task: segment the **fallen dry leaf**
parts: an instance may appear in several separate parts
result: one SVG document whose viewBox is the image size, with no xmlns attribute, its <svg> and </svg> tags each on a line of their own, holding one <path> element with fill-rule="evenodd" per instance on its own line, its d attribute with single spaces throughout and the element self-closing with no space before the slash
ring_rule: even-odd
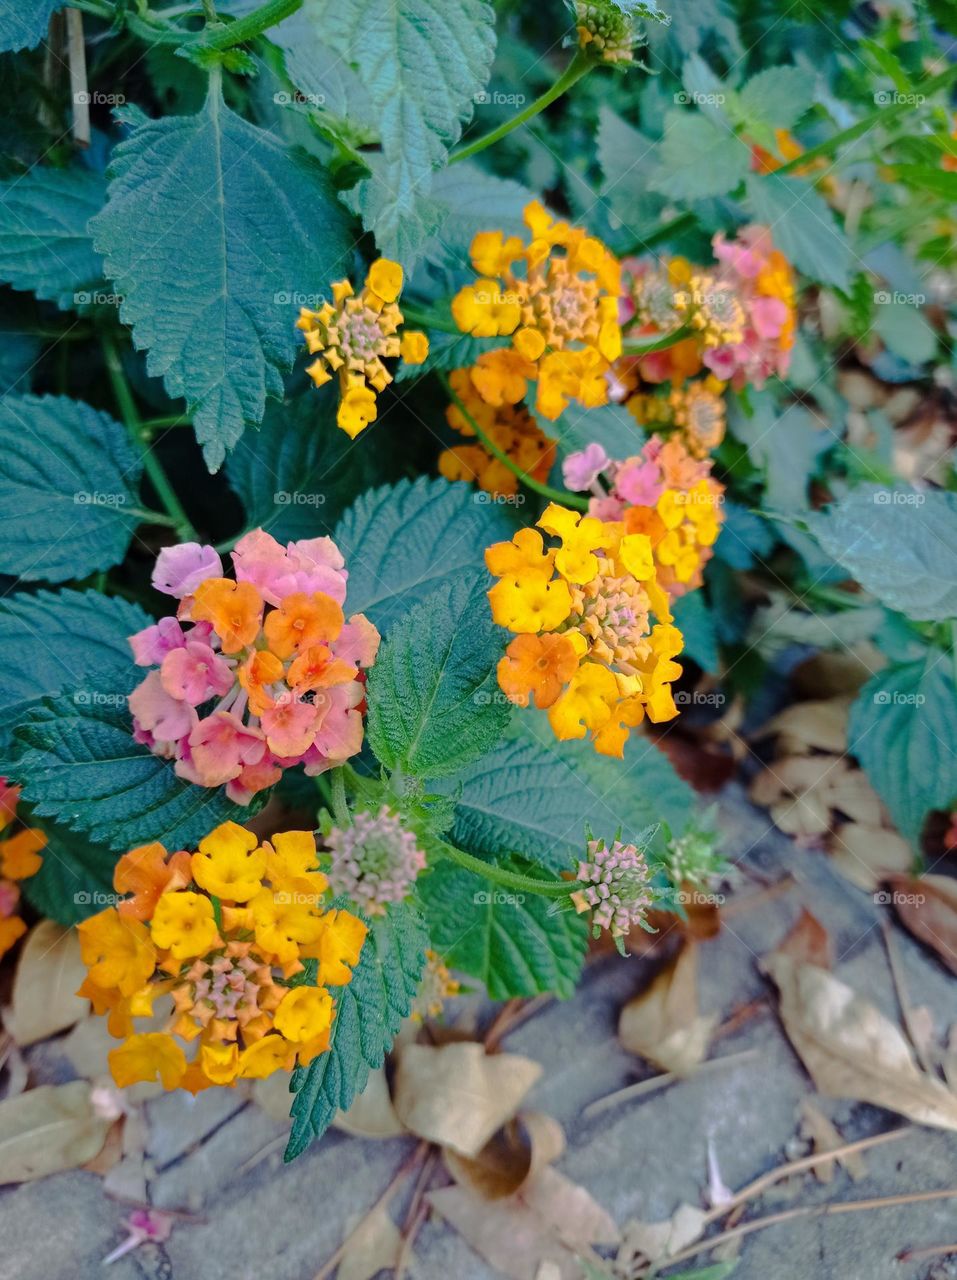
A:
<svg viewBox="0 0 957 1280">
<path fill-rule="evenodd" d="M 823 968 L 797 960 L 781 951 L 766 957 L 762 965 L 779 987 L 781 1016 L 785 1031 L 820 1092 L 834 1097 L 851 1098 L 887 1108 L 920 1123 L 957 1131 L 957 1097 L 936 1079 L 920 1072 L 904 1034 L 879 1010 Z"/>
<path fill-rule="evenodd" d="M 59 1086 L 45 1085 L 0 1102 L 0 1184 L 30 1181 L 57 1172 L 78 1167 L 93 1159 L 103 1147 L 113 1121 L 97 1115 L 92 1105 L 90 1085 L 83 1080 Z"/>
<path fill-rule="evenodd" d="M 623 1238 L 616 1260 L 616 1268 L 628 1275 L 639 1260 L 644 1259 L 651 1263 L 659 1263 L 676 1254 L 699 1239 L 708 1221 L 706 1211 L 683 1202 L 668 1220 L 650 1223 L 632 1219 L 625 1224 L 622 1232 Z"/>
<path fill-rule="evenodd" d="M 391 1098 L 385 1066 L 371 1072 L 365 1089 L 356 1098 L 351 1108 L 346 1112 L 339 1112 L 333 1122 L 335 1127 L 353 1136 L 383 1139 L 402 1135 L 406 1130 L 395 1111 Z M 287 1113 L 289 1108 L 288 1093 L 287 1089 Z"/>
<path fill-rule="evenodd" d="M 801 912 L 795 924 L 777 948 L 775 953 L 787 955 L 796 961 L 815 965 L 824 969 L 831 969 L 833 965 L 833 946 L 831 938 L 823 924 L 806 908 L 802 907 Z"/>
<path fill-rule="evenodd" d="M 585 1188 L 575 1183 L 552 1167 L 545 1167 L 521 1189 L 521 1199 L 555 1228 L 564 1244 L 572 1249 L 581 1250 L 594 1245 L 618 1245 L 622 1235 L 609 1213 L 597 1202 Z"/>
<path fill-rule="evenodd" d="M 894 831 L 853 822 L 841 825 L 832 834 L 828 843 L 832 864 L 844 878 L 866 891 L 875 892 L 888 872 L 908 871 L 913 864 L 913 852 L 907 842 Z"/>
<path fill-rule="evenodd" d="M 468 1158 L 447 1147 L 443 1151 L 445 1163 L 456 1182 L 489 1199 L 498 1199 L 515 1193 L 561 1155 L 565 1145 L 565 1134 L 557 1121 L 544 1113 L 529 1112 L 512 1119 L 500 1129 L 474 1158 Z"/>
<path fill-rule="evenodd" d="M 831 1121 L 814 1103 L 810 1098 L 804 1098 L 801 1103 L 801 1131 L 811 1141 L 814 1152 L 824 1154 L 837 1150 L 846 1145 L 845 1140 Z M 825 1160 L 811 1168 L 812 1174 L 822 1183 L 829 1183 L 834 1179 L 836 1165 L 841 1162 L 854 1182 L 864 1178 L 868 1172 L 861 1152 L 849 1152 L 837 1160 Z"/>
<path fill-rule="evenodd" d="M 772 733 L 778 736 L 778 750 L 781 756 L 805 754 L 815 750 L 842 755 L 847 749 L 847 728 L 850 698 L 834 698 L 826 700 L 813 700 L 793 704 L 773 718 L 755 737 Z"/>
<path fill-rule="evenodd" d="M 932 950 L 951 972 L 957 975 L 957 880 L 940 875 L 926 875 L 919 878 L 898 874 L 883 877 L 891 892 L 891 900 L 899 919 L 914 936 Z"/>
<path fill-rule="evenodd" d="M 397 1265 L 403 1238 L 385 1206 L 376 1206 L 362 1221 L 349 1237 L 336 1273 L 337 1280 L 369 1280 L 384 1269 L 391 1270 Z"/>
<path fill-rule="evenodd" d="M 438 1047 L 410 1044 L 399 1055 L 395 1078 L 394 1109 L 404 1127 L 416 1135 L 470 1157 L 477 1157 L 496 1131 L 515 1114 L 528 1091 L 542 1074 L 541 1064 L 515 1054 L 486 1054 L 483 1046 L 472 1042 L 457 1042 Z"/>
<path fill-rule="evenodd" d="M 62 927 L 51 920 L 43 920 L 30 931 L 21 950 L 13 985 L 11 1010 L 6 1020 L 7 1029 L 22 1048 L 73 1026 L 90 1011 L 89 1001 L 74 995 L 88 973 L 80 955 L 79 939 L 75 929 Z"/>
<path fill-rule="evenodd" d="M 618 1035 L 623 1047 L 669 1072 L 679 1075 L 688 1075 L 706 1056 L 716 1016 L 703 1016 L 698 1014 L 697 970 L 697 947 L 689 941 L 671 964 L 658 974 L 649 987 L 625 1005 L 619 1018 Z"/>
</svg>

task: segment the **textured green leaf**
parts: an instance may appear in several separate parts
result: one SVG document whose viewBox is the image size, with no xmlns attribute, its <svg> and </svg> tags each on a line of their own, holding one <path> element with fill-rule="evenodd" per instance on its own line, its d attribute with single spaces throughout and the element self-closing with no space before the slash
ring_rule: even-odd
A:
<svg viewBox="0 0 957 1280">
<path fill-rule="evenodd" d="M 773 173 L 765 175 L 752 175 L 748 178 L 745 203 L 754 220 L 770 227 L 775 244 L 800 271 L 811 279 L 845 290 L 849 289 L 853 254 L 845 235 L 824 199 L 807 180 L 791 177 L 781 177 Z"/>
<path fill-rule="evenodd" d="M 65 590 L 57 592 L 40 591 L 35 594 L 17 593 L 0 601 L 0 649 L 9 657 L 0 670 L 0 740 L 7 741 L 18 717 L 32 701 L 63 690 L 80 691 L 92 701 L 131 691 L 143 674 L 133 663 L 127 637 L 151 623 L 151 619 L 141 608 L 120 598 L 104 596 L 97 592 Z"/>
<path fill-rule="evenodd" d="M 491 578 L 483 571 L 462 574 L 434 591 L 393 627 L 371 671 L 368 686 L 368 735 L 370 744 L 381 764 L 421 779 L 439 778 L 455 772 L 493 747 L 506 730 L 512 707 L 498 689 L 495 671 L 504 649 L 505 633 L 493 622 L 486 591 Z"/>
<path fill-rule="evenodd" d="M 459 139 L 463 122 L 471 117 L 475 98 L 488 80 L 494 46 L 494 10 L 483 0 L 308 0 L 308 10 L 324 44 L 356 70 L 372 98 L 383 152 L 368 159 L 372 176 L 359 182 L 351 201 L 361 213 L 365 227 L 374 233 L 380 251 L 410 267 L 425 241 L 438 229 L 444 215 L 441 206 L 428 195 L 433 171 L 444 163 L 449 148 Z"/>
<path fill-rule="evenodd" d="M 604 103 L 600 109 L 597 139 L 598 159 L 603 177 L 602 198 L 639 240 L 641 229 L 653 229 L 665 204 L 664 197 L 648 190 L 648 173 L 656 162 L 658 145 L 626 121 Z"/>
<path fill-rule="evenodd" d="M 347 1110 L 365 1087 L 370 1070 L 380 1067 L 402 1022 L 410 1012 L 424 968 L 429 937 L 419 913 L 408 904 L 389 904 L 384 916 L 374 918 L 350 984 L 332 990 L 336 1008 L 328 1051 L 292 1074 L 291 1088 L 295 1094 L 291 1109 L 292 1129 L 284 1158 L 288 1162 L 300 1155 L 311 1142 L 323 1135 L 339 1110 Z"/>
<path fill-rule="evenodd" d="M 664 137 L 660 146 L 660 167 L 651 182 L 651 188 L 674 199 L 697 199 L 730 193 L 746 176 L 750 166 L 750 148 L 726 126 L 714 123 L 702 113 L 681 110 L 667 113 Z"/>
<path fill-rule="evenodd" d="M 43 851 L 43 864 L 36 874 L 20 882 L 20 887 L 27 900 L 45 916 L 63 925 L 72 925 L 102 910 L 113 902 L 115 895 L 112 883 L 113 873 L 119 854 L 103 845 L 97 845 L 53 822 L 24 816 L 29 825 L 41 827 L 49 840 Z"/>
<path fill-rule="evenodd" d="M 107 186 L 102 176 L 77 166 L 64 169 L 36 167 L 11 182 L 0 184 L 0 279 L 15 289 L 33 292 L 39 299 L 55 301 L 62 310 L 89 305 L 97 299 L 96 287 L 103 279 L 102 261 L 94 249 L 86 224 L 103 206 Z"/>
<path fill-rule="evenodd" d="M 738 93 L 737 100 L 746 124 L 760 123 L 771 129 L 791 129 L 812 104 L 815 90 L 814 77 L 798 67 L 790 66 L 768 67 L 753 76 Z"/>
<path fill-rule="evenodd" d="M 16 727 L 5 773 L 23 786 L 23 796 L 41 817 L 52 817 L 72 829 L 121 851 L 158 839 L 171 848 L 188 848 L 224 820 L 250 817 L 252 809 L 241 809 L 228 801 L 221 789 L 214 791 L 183 782 L 175 776 L 172 763 L 156 756 L 133 740 L 130 720 L 123 695 L 117 692 L 109 702 L 109 695 L 83 700 L 71 693 L 46 698 L 29 709 Z"/>
<path fill-rule="evenodd" d="M 420 893 L 429 920 L 433 946 L 449 966 L 482 981 L 492 999 L 503 999 L 549 992 L 566 999 L 574 993 L 587 946 L 588 928 L 585 919 L 570 911 L 552 912 L 552 901 L 533 893 L 523 894 L 501 890 L 482 877 L 446 862 L 441 864 L 421 881 Z"/>
<path fill-rule="evenodd" d="M 443 213 L 439 233 L 421 249 L 422 254 L 430 264 L 445 261 L 451 268 L 460 271 L 468 262 L 471 243 L 476 233 L 493 229 L 502 231 L 504 236 L 516 235 L 526 241 L 530 236 L 523 219 L 523 209 L 530 202 L 539 198 L 530 189 L 513 180 L 500 178 L 468 161 L 435 173 L 430 194 Z"/>
<path fill-rule="evenodd" d="M 484 564 L 484 549 L 494 542 L 509 539 L 515 530 L 515 517 L 505 505 L 487 502 L 488 496 L 463 483 L 421 477 L 413 483 L 404 480 L 366 493 L 348 510 L 336 528 L 335 538 L 349 566 L 348 610 L 367 614 L 380 630 L 385 632 L 400 615 L 438 586 Z"/>
<path fill-rule="evenodd" d="M 571 452 L 583 449 L 593 442 L 599 443 L 612 458 L 624 459 L 638 452 L 646 439 L 632 413 L 621 403 L 610 403 L 593 409 L 584 409 L 572 403 L 554 424 L 539 417 L 539 422 L 546 434 L 558 438 L 564 452 Z"/>
<path fill-rule="evenodd" d="M 28 580 L 63 581 L 113 566 L 124 557 L 139 519 L 126 510 L 136 507 L 141 462 L 123 427 L 108 415 L 79 402 L 62 397 L 8 396 L 0 402 L 0 570 Z"/>
<path fill-rule="evenodd" d="M 499 745 L 445 785 L 457 798 L 452 838 L 457 845 L 479 855 L 499 856 L 512 851 L 554 873 L 571 868 L 584 851 L 586 826 L 609 839 L 620 826 L 626 840 L 653 823 L 665 820 L 677 831 L 684 827 L 694 800 L 690 789 L 674 772 L 668 760 L 646 739 L 637 736 L 627 747 L 624 761 L 597 756 L 590 744 L 579 742 L 557 743 L 545 719 L 526 711 L 517 717 L 515 738 Z"/>
<path fill-rule="evenodd" d="M 244 505 L 247 527 L 263 527 L 281 542 L 331 533 L 345 506 L 377 479 L 384 479 L 377 423 L 369 427 L 358 447 L 334 422 L 338 390 L 326 394 L 324 389 L 318 392 L 313 390 L 281 404 L 269 403 L 261 428 L 246 432 L 226 462 L 226 476 Z"/>
<path fill-rule="evenodd" d="M 889 607 L 919 621 L 941 621 L 957 617 L 957 494 L 943 491 L 918 492 L 863 484 L 822 513 L 809 513 L 807 518 L 812 532 L 827 552 L 840 562 L 862 586 Z"/>
<path fill-rule="evenodd" d="M 902 834 L 917 847 L 930 809 L 950 809 L 957 794 L 957 756 L 953 750 L 954 726 L 957 721 L 957 696 L 948 655 L 933 650 L 925 661 L 887 668 L 863 686 L 851 710 L 849 726 L 849 749 L 857 758 Z"/>
<path fill-rule="evenodd" d="M 51 17 L 63 6 L 65 0 L 7 0 L 0 8 L 0 52 L 13 52 L 37 46 L 46 35 Z"/>
<path fill-rule="evenodd" d="M 132 326 L 137 347 L 148 348 L 147 371 L 163 377 L 170 396 L 185 396 L 210 469 L 217 469 L 246 426 L 261 422 L 267 396 L 282 397 L 282 372 L 290 368 L 297 352 L 294 297 L 298 291 L 326 292 L 332 279 L 348 272 L 351 243 L 346 218 L 320 165 L 305 153 L 288 147 L 228 110 L 214 87 L 198 115 L 141 121 L 114 153 L 107 207 L 91 223 L 96 246 L 105 256 L 105 270 L 122 296 L 121 317 Z"/>
<path fill-rule="evenodd" d="M 683 652 L 687 653 L 705 672 L 716 673 L 719 667 L 719 658 L 714 619 L 701 590 L 691 592 L 675 601 L 673 607 L 674 621 L 684 637 Z"/>
</svg>

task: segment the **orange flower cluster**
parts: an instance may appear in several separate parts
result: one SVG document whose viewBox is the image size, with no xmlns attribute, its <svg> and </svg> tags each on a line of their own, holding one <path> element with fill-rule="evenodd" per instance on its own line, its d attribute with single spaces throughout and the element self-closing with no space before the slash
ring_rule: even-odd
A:
<svg viewBox="0 0 957 1280">
<path fill-rule="evenodd" d="M 47 836 L 38 829 L 25 827 L 0 841 L 0 957 L 10 950 L 28 928 L 18 913 L 20 897 L 18 882 L 35 874 L 42 865 L 41 851 L 47 844 Z M 8 785 L 6 778 L 0 778 L 0 830 L 4 830 L 16 821 L 16 810 L 20 792 L 20 787 Z"/>
<path fill-rule="evenodd" d="M 122 901 L 79 924 L 81 954 L 89 973 L 78 993 L 90 999 L 97 1014 L 109 1014 L 108 1030 L 125 1042 L 108 1056 L 113 1077 L 120 1087 L 159 1078 L 165 1089 L 180 1087 L 193 1092 L 306 1064 L 327 1048 L 335 1007 L 328 987 L 349 984 L 365 938 L 366 925 L 350 912 L 330 909 L 327 878 L 317 870 L 316 844 L 312 832 L 282 832 L 263 844 L 245 828 L 228 821 L 203 838 L 197 852 L 168 852 L 158 842 L 135 849 L 119 859 L 113 884 Z M 136 1018 L 162 1022 L 164 1029 L 135 1030 Z M 315 965 L 315 982 L 305 980 L 308 962 Z M 158 1000 L 167 1006 L 164 1013 L 154 1007 Z"/>
<path fill-rule="evenodd" d="M 472 369 L 462 368 L 452 372 L 449 379 L 450 385 L 470 416 L 493 443 L 509 457 L 519 472 L 545 483 L 555 460 L 557 442 L 544 434 L 524 405 L 507 403 L 495 407 L 484 400 L 472 381 Z M 486 448 L 476 437 L 475 428 L 457 404 L 451 404 L 445 412 L 449 425 L 475 442 L 446 449 L 439 457 L 439 471 L 446 479 L 473 481 L 484 491 L 499 495 L 512 495 L 518 491 L 519 482 L 517 474 Z"/>
<path fill-rule="evenodd" d="M 501 580 L 488 592 L 495 622 L 516 633 L 497 669 L 499 685 L 512 702 L 525 706 L 532 696 L 538 708 L 549 708 L 549 721 L 558 739 L 582 738 L 590 732 L 598 753 L 621 756 L 630 730 L 647 716 L 657 723 L 677 714 L 669 683 L 681 674 L 681 667 L 672 660 L 682 647 L 682 635 L 673 625 L 667 596 L 658 583 L 650 538 L 642 532 L 628 532 L 624 524 L 582 516 L 552 502 L 534 527 L 522 529 L 510 541 L 493 545 L 484 553 L 489 570 Z M 539 529 L 559 540 L 559 545 L 546 547 Z"/>
<path fill-rule="evenodd" d="M 458 328 L 477 337 L 511 337 L 510 345 L 481 354 L 471 373 L 473 387 L 492 406 L 516 405 L 524 398 L 529 381 L 537 383 L 536 408 L 546 419 L 555 420 L 573 399 L 587 408 L 605 404 L 609 396 L 605 375 L 622 350 L 617 314 L 621 275 L 617 260 L 599 240 L 563 221 L 555 221 L 538 201 L 527 204 L 523 216 L 532 238 L 527 246 L 519 236 L 505 237 L 501 231 L 480 232 L 471 242 L 471 259 L 478 278 L 460 290 L 451 306 Z"/>
</svg>

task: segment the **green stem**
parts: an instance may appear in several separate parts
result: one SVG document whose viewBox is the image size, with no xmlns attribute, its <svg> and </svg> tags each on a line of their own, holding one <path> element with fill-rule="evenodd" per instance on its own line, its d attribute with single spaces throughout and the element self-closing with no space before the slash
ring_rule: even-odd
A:
<svg viewBox="0 0 957 1280">
<path fill-rule="evenodd" d="M 646 341 L 637 340 L 631 341 L 622 341 L 622 354 L 628 356 L 640 356 L 667 349 L 675 345 L 689 336 L 691 331 L 689 325 L 683 325 L 677 329 L 653 339 Z"/>
<path fill-rule="evenodd" d="M 303 0 L 269 0 L 266 4 L 229 24 L 204 31 L 198 43 L 204 48 L 224 50 L 253 39 L 295 12 L 301 7 Z"/>
<path fill-rule="evenodd" d="M 159 460 L 155 457 L 145 437 L 133 395 L 125 375 L 116 347 L 110 337 L 102 335 L 101 342 L 107 369 L 119 409 L 131 440 L 140 449 L 144 467 L 177 534 L 182 541 L 197 541 L 197 535 Z"/>
<path fill-rule="evenodd" d="M 461 867 L 494 883 L 521 892 L 528 892 L 548 897 L 564 897 L 574 888 L 574 881 L 541 880 L 510 871 L 495 864 L 487 862 L 442 841 L 436 841 L 433 845 L 441 851 L 442 855 Z"/>
<path fill-rule="evenodd" d="M 496 143 L 511 132 L 533 118 L 564 94 L 597 64 L 593 58 L 578 50 L 564 71 L 548 90 L 509 120 L 490 132 L 457 150 L 449 158 L 450 165 L 468 158 Z"/>
<path fill-rule="evenodd" d="M 191 426 L 191 418 L 182 414 L 174 414 L 147 419 L 140 422 L 144 432 L 152 432 L 173 427 Z"/>
<path fill-rule="evenodd" d="M 403 300 L 398 303 L 406 325 L 411 324 L 445 333 L 464 336 L 451 315 L 447 316 L 428 308 L 420 308 L 414 304 L 410 304 Z"/>
<path fill-rule="evenodd" d="M 535 479 L 520 469 L 514 461 L 491 439 L 469 411 L 465 404 L 452 388 L 445 374 L 437 370 L 438 376 L 452 402 L 462 414 L 486 450 L 506 466 L 524 485 L 548 499 L 562 505 L 584 511 L 588 511 L 589 503 L 585 497 L 556 489 Z"/>
<path fill-rule="evenodd" d="M 333 814 L 337 823 L 341 827 L 347 827 L 351 825 L 351 818 L 347 801 L 344 771 L 342 767 L 337 767 L 332 770 L 330 775 L 331 789 L 331 797 Z"/>
</svg>

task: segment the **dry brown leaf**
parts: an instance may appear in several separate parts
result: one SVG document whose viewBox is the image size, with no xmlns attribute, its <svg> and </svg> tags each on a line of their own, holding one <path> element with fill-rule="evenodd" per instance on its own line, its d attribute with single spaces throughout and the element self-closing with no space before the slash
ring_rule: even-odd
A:
<svg viewBox="0 0 957 1280">
<path fill-rule="evenodd" d="M 445 1164 L 456 1181 L 488 1199 L 498 1199 L 515 1193 L 561 1155 L 565 1146 L 564 1132 L 558 1122 L 544 1113 L 529 1112 L 512 1119 L 496 1133 L 474 1159 L 467 1158 L 447 1147 L 443 1150 Z"/>
<path fill-rule="evenodd" d="M 778 737 L 778 751 L 782 756 L 806 754 L 815 749 L 835 754 L 843 754 L 847 749 L 847 729 L 850 701 L 844 697 L 795 703 L 774 717 L 761 733 L 775 733 Z"/>
<path fill-rule="evenodd" d="M 828 786 L 828 800 L 832 809 L 839 811 L 854 822 L 860 823 L 867 827 L 878 829 L 885 826 L 885 815 L 881 801 L 862 770 L 858 769 L 843 768 L 833 773 Z"/>
<path fill-rule="evenodd" d="M 395 1079 L 394 1100 L 395 1112 L 407 1129 L 418 1136 L 471 1157 L 477 1156 L 493 1135 L 516 1112 L 528 1091 L 542 1074 L 542 1065 L 516 1054 L 486 1054 L 483 1046 L 472 1042 L 459 1042 L 437 1047 L 413 1044 L 405 1047 L 399 1056 Z"/>
<path fill-rule="evenodd" d="M 51 920 L 43 920 L 31 930 L 22 947 L 14 979 L 11 1011 L 6 1020 L 7 1028 L 22 1048 L 73 1026 L 90 1011 L 89 1001 L 74 994 L 88 974 L 80 955 L 79 939 L 75 929 L 62 927 Z"/>
<path fill-rule="evenodd" d="M 0 1184 L 30 1181 L 57 1172 L 78 1167 L 93 1159 L 102 1150 L 113 1121 L 96 1115 L 91 1100 L 91 1087 L 85 1080 L 59 1086 L 45 1085 L 0 1102 Z"/>
<path fill-rule="evenodd" d="M 875 891 L 888 872 L 907 871 L 913 864 L 913 853 L 907 842 L 896 832 L 854 822 L 841 825 L 832 833 L 828 846 L 835 869 L 850 882 L 867 891 Z"/>
<path fill-rule="evenodd" d="M 365 1089 L 356 1098 L 351 1108 L 346 1112 L 339 1112 L 333 1122 L 335 1127 L 353 1136 L 383 1139 L 402 1135 L 406 1131 L 393 1106 L 385 1066 L 371 1072 Z M 289 1108 L 288 1093 L 287 1089 L 287 1113 Z"/>
<path fill-rule="evenodd" d="M 762 965 L 779 987 L 781 1017 L 787 1034 L 819 1091 L 833 1097 L 850 1098 L 887 1108 L 920 1123 L 957 1131 L 957 1097 L 936 1079 L 921 1072 L 903 1032 L 871 1004 L 824 969 L 797 960 L 779 951 L 765 958 Z"/>
<path fill-rule="evenodd" d="M 684 1202 L 668 1220 L 652 1223 L 635 1220 L 628 1221 L 622 1230 L 623 1240 L 617 1258 L 617 1269 L 627 1274 L 639 1259 L 646 1259 L 652 1263 L 660 1262 L 676 1254 L 699 1239 L 708 1221 L 706 1211 Z"/>
<path fill-rule="evenodd" d="M 336 1280 L 369 1280 L 383 1269 L 392 1270 L 397 1264 L 402 1245 L 402 1237 L 385 1206 L 376 1206 L 362 1221 L 348 1239 L 336 1275 Z"/>
<path fill-rule="evenodd" d="M 543 1169 L 521 1189 L 521 1198 L 526 1204 L 554 1227 L 562 1241 L 571 1249 L 581 1250 L 594 1245 L 618 1245 L 622 1235 L 609 1213 L 597 1202 L 585 1188 L 575 1183 L 550 1166 Z"/>
<path fill-rule="evenodd" d="M 624 1047 L 669 1072 L 687 1076 L 706 1056 L 716 1016 L 703 1016 L 698 1014 L 697 968 L 697 948 L 689 941 L 671 964 L 658 974 L 648 988 L 626 1004 L 620 1015 L 618 1030 L 619 1039 Z"/>
<path fill-rule="evenodd" d="M 831 938 L 823 924 L 806 908 L 802 907 L 798 920 L 776 949 L 777 954 L 784 953 L 796 961 L 816 965 L 821 968 L 830 969 L 833 965 L 833 946 Z"/>
<path fill-rule="evenodd" d="M 804 1098 L 801 1103 L 801 1127 L 804 1134 L 811 1142 L 815 1153 L 828 1153 L 846 1145 L 845 1140 L 828 1117 L 818 1108 L 810 1098 Z M 839 1158 L 853 1180 L 858 1181 L 866 1176 L 867 1170 L 862 1153 L 853 1151 Z M 811 1167 L 811 1171 L 820 1183 L 830 1183 L 835 1175 L 835 1167 L 838 1161 L 829 1159 Z"/>
<path fill-rule="evenodd" d="M 919 878 L 902 875 L 891 875 L 883 877 L 891 892 L 891 899 L 898 917 L 908 930 L 925 945 L 932 949 L 952 973 L 957 974 L 957 880 L 940 875 L 926 875 Z"/>
</svg>

